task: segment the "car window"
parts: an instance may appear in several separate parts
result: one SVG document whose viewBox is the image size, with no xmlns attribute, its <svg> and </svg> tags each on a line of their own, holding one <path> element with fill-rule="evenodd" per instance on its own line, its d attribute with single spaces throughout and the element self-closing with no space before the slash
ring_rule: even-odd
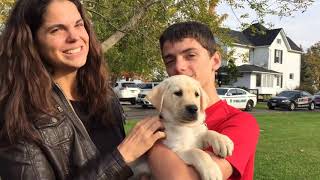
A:
<svg viewBox="0 0 320 180">
<path fill-rule="evenodd" d="M 302 96 L 313 96 L 309 93 L 304 91 L 302 92 Z"/>
<path fill-rule="evenodd" d="M 245 95 L 246 93 L 246 92 L 240 89 L 237 89 L 237 95 Z"/>
<path fill-rule="evenodd" d="M 300 94 L 298 93 L 300 92 L 292 91 L 282 91 L 278 96 L 286 97 L 290 98 L 293 97 Z"/>
<path fill-rule="evenodd" d="M 219 88 L 215 89 L 217 90 L 218 95 L 225 95 L 228 90 L 228 89 Z"/>
<path fill-rule="evenodd" d="M 134 83 L 122 83 L 122 87 L 136 87 L 138 86 Z"/>
<path fill-rule="evenodd" d="M 237 95 L 237 90 L 236 89 L 232 89 L 227 92 L 230 93 L 232 95 Z"/>
<path fill-rule="evenodd" d="M 155 86 L 159 84 L 160 83 L 142 83 L 137 85 L 139 86 L 138 87 L 141 89 L 151 89 Z"/>
</svg>

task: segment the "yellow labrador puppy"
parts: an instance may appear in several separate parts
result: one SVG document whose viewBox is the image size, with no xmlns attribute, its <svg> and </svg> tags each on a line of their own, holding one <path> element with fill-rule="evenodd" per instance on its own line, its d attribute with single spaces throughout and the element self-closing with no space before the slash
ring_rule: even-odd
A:
<svg viewBox="0 0 320 180">
<path fill-rule="evenodd" d="M 203 149 L 211 146 L 215 154 L 223 158 L 232 154 L 233 148 L 233 142 L 226 136 L 211 130 L 208 130 L 204 122 L 205 120 L 205 110 L 207 106 L 208 96 L 201 87 L 200 83 L 192 78 L 184 75 L 177 75 L 166 79 L 153 89 L 147 96 L 147 97 L 160 113 L 167 137 L 163 141 L 164 144 L 178 154 L 179 157 L 184 160 L 186 164 L 191 165 L 197 170 L 202 180 L 222 180 L 222 174 L 219 167 Z M 140 172 L 145 171 L 146 162 L 144 165 L 137 169 L 133 168 L 134 172 L 138 171 Z"/>
</svg>

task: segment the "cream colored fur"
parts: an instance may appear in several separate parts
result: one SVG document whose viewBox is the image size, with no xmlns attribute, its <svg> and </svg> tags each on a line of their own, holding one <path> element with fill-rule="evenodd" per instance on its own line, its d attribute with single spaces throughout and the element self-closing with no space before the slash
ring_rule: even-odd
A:
<svg viewBox="0 0 320 180">
<path fill-rule="evenodd" d="M 226 136 L 211 130 L 208 130 L 204 123 L 205 119 L 205 111 L 208 101 L 208 96 L 201 87 L 199 82 L 190 77 L 182 75 L 177 75 L 166 79 L 153 89 L 147 96 L 147 97 L 157 109 L 160 113 L 162 117 L 162 122 L 164 125 L 167 137 L 163 141 L 164 144 L 177 153 L 180 158 L 184 160 L 186 164 L 191 165 L 197 170 L 202 180 L 222 180 L 222 174 L 219 167 L 211 158 L 209 154 L 202 150 L 203 149 L 211 146 L 215 154 L 223 158 L 232 154 L 233 148 L 233 142 Z M 142 159 L 143 163 L 140 160 L 133 168 L 135 175 L 136 175 L 142 172 L 147 173 L 149 172 L 146 162 Z"/>
</svg>

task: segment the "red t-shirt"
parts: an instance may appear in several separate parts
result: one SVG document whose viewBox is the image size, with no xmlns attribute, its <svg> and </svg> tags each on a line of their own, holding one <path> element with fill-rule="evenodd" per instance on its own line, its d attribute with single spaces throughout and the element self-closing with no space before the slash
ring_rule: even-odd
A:
<svg viewBox="0 0 320 180">
<path fill-rule="evenodd" d="M 206 122 L 208 129 L 213 130 L 228 136 L 232 140 L 234 144 L 234 150 L 232 156 L 226 158 L 233 167 L 233 175 L 228 179 L 233 180 L 253 180 L 254 161 L 255 153 L 259 135 L 259 128 L 257 123 L 254 117 L 250 114 L 237 109 L 229 105 L 224 101 L 221 100 L 206 109 Z"/>
</svg>

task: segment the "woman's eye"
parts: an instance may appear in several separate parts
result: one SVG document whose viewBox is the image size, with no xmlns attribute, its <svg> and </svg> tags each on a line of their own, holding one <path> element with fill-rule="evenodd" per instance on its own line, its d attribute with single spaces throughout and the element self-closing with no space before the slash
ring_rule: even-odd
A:
<svg viewBox="0 0 320 180">
<path fill-rule="evenodd" d="M 59 29 L 57 28 L 53 29 L 49 32 L 52 34 L 53 34 L 59 31 Z"/>
<path fill-rule="evenodd" d="M 84 25 L 84 23 L 80 23 L 76 24 L 76 27 L 83 27 Z"/>
</svg>

